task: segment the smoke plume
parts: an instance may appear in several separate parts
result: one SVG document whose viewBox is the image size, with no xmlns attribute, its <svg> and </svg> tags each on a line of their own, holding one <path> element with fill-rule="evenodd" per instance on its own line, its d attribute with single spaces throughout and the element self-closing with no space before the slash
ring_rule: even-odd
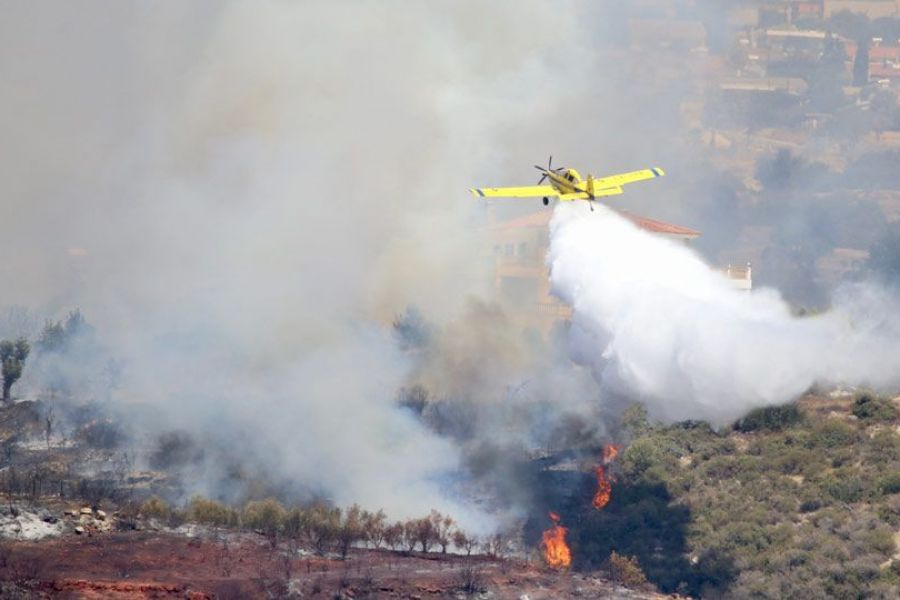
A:
<svg viewBox="0 0 900 600">
<path fill-rule="evenodd" d="M 817 316 L 796 318 L 776 291 L 762 288 L 750 294 L 732 288 L 725 276 L 711 269 L 689 247 L 651 235 L 604 207 L 590 213 L 584 206 L 559 205 L 552 220 L 549 260 L 553 292 L 575 309 L 569 347 L 573 359 L 592 368 L 596 378 L 610 394 L 624 394 L 645 401 L 655 416 L 669 420 L 704 418 L 721 424 L 739 416 L 751 408 L 789 401 L 816 383 L 895 387 L 900 381 L 900 324 L 897 320 L 897 302 L 884 290 L 865 284 L 846 285 L 835 294 L 832 310 Z"/>
</svg>

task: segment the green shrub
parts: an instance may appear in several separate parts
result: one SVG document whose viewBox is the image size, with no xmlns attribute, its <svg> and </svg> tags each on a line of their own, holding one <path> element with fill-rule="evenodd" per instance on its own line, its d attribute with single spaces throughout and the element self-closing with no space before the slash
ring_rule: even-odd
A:
<svg viewBox="0 0 900 600">
<path fill-rule="evenodd" d="M 643 437 L 636 440 L 630 444 L 624 452 L 621 459 L 621 463 L 626 473 L 636 478 L 640 478 L 648 474 L 651 469 L 656 466 L 661 466 L 663 458 L 663 451 L 661 447 L 661 440 L 650 437 Z"/>
<path fill-rule="evenodd" d="M 862 394 L 855 402 L 851 413 L 862 420 L 875 421 L 890 421 L 897 417 L 897 411 L 894 405 L 888 400 L 867 394 Z"/>
<path fill-rule="evenodd" d="M 781 473 L 792 475 L 801 473 L 811 459 L 810 452 L 799 449 L 792 449 L 779 456 L 775 460 L 775 464 Z"/>
<path fill-rule="evenodd" d="M 798 424 L 803 421 L 803 415 L 794 404 L 779 406 L 773 406 L 754 409 L 734 424 L 734 429 L 742 432 L 763 431 L 780 431 Z"/>
<path fill-rule="evenodd" d="M 832 478 L 825 484 L 825 489 L 828 494 L 837 501 L 849 503 L 856 502 L 862 499 L 865 491 L 865 487 L 860 477 L 850 476 L 839 478 Z"/>
<path fill-rule="evenodd" d="M 879 489 L 885 494 L 893 494 L 900 493 L 900 472 L 893 472 L 882 477 L 879 481 Z"/>
<path fill-rule="evenodd" d="M 878 553 L 886 557 L 892 555 L 896 548 L 893 531 L 889 528 L 881 527 L 868 533 L 866 540 L 868 546 L 871 551 Z"/>
<path fill-rule="evenodd" d="M 857 441 L 859 436 L 855 428 L 841 421 L 833 419 L 829 419 L 818 425 L 814 428 L 809 439 L 809 444 L 814 447 L 836 448 L 849 445 Z"/>
</svg>

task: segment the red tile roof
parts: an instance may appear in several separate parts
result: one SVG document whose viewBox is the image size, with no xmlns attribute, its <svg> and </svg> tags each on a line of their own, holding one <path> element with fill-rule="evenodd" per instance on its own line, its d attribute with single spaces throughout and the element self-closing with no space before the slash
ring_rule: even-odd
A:
<svg viewBox="0 0 900 600">
<path fill-rule="evenodd" d="M 870 65 L 870 78 L 888 78 L 892 79 L 896 78 L 900 78 L 900 68 L 896 68 L 892 66 L 878 65 Z"/>
<path fill-rule="evenodd" d="M 651 232 L 682 236 L 684 237 L 695 238 L 700 236 L 702 232 L 685 227 L 652 219 L 631 213 L 619 209 L 619 213 L 640 228 Z"/>
<path fill-rule="evenodd" d="M 691 238 L 699 237 L 701 232 L 685 227 L 652 219 L 621 210 L 613 209 L 640 228 L 651 232 Z M 547 227 L 552 216 L 552 210 L 543 210 L 497 224 L 494 228 L 502 230 L 537 227 L 542 228 Z"/>
<path fill-rule="evenodd" d="M 870 63 L 877 62 L 891 61 L 896 62 L 900 61 L 900 46 L 879 45 L 869 47 L 869 59 Z M 850 62 L 854 61 L 858 50 L 856 42 L 846 42 L 845 49 Z"/>
</svg>

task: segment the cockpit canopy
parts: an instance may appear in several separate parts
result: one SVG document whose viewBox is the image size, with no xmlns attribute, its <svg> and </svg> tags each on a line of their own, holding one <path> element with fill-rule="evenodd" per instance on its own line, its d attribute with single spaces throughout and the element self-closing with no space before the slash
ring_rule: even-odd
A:
<svg viewBox="0 0 900 600">
<path fill-rule="evenodd" d="M 572 183 L 578 183 L 582 181 L 582 179 L 576 170 L 570 168 L 565 171 L 563 175 L 564 179 Z"/>
</svg>

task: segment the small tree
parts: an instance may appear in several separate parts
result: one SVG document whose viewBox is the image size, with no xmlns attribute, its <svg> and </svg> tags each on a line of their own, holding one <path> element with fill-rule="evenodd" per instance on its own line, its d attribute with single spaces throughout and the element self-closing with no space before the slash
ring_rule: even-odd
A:
<svg viewBox="0 0 900 600">
<path fill-rule="evenodd" d="M 404 526 L 401 522 L 396 522 L 385 527 L 383 541 L 391 550 L 395 550 L 403 543 L 404 537 Z"/>
<path fill-rule="evenodd" d="M 365 537 L 365 541 L 371 544 L 374 548 L 378 549 L 385 542 L 386 516 L 382 509 L 374 513 L 364 511 L 362 516 L 363 526 Z"/>
<path fill-rule="evenodd" d="M 283 525 L 283 535 L 288 541 L 292 553 L 296 553 L 300 546 L 301 540 L 308 529 L 309 525 L 309 516 L 306 510 L 299 507 L 294 507 L 286 514 Z"/>
<path fill-rule="evenodd" d="M 362 515 L 363 511 L 357 504 L 355 504 L 345 511 L 337 532 L 338 547 L 342 559 L 346 559 L 349 549 L 357 542 L 365 538 Z"/>
<path fill-rule="evenodd" d="M 454 546 L 458 549 L 466 551 L 466 556 L 471 556 L 473 550 L 479 546 L 481 542 L 477 536 L 473 535 L 469 535 L 457 528 L 453 533 L 452 537 Z"/>
<path fill-rule="evenodd" d="M 306 512 L 307 516 L 305 536 L 312 547 L 320 554 L 324 553 L 333 543 L 337 539 L 338 531 L 341 525 L 341 508 L 333 507 L 323 503 L 318 503 L 311 506 Z"/>
<path fill-rule="evenodd" d="M 66 330 L 60 321 L 55 322 L 47 320 L 37 341 L 36 346 L 39 353 L 46 353 L 55 352 L 61 350 L 65 343 L 66 339 Z"/>
<path fill-rule="evenodd" d="M 430 517 L 424 517 L 419 519 L 414 519 L 411 523 L 412 536 L 415 542 L 419 544 L 423 553 L 427 553 L 437 541 L 437 533 L 435 529 L 434 523 Z"/>
<path fill-rule="evenodd" d="M 8 404 L 11 400 L 11 387 L 21 377 L 24 363 L 28 356 L 30 351 L 30 347 L 27 341 L 23 336 L 13 341 L 5 340 L 0 343 L 0 360 L 2 360 L 3 394 L 3 400 Z"/>
<path fill-rule="evenodd" d="M 482 546 L 487 554 L 493 558 L 501 558 L 506 555 L 509 549 L 509 545 L 511 536 L 509 532 L 504 531 L 500 531 L 488 537 L 483 541 Z"/>
<path fill-rule="evenodd" d="M 271 498 L 263 500 L 248 502 L 243 511 L 243 521 L 246 526 L 259 531 L 267 538 L 274 549 L 277 545 L 279 536 L 282 530 L 286 513 L 283 507 L 277 500 Z"/>
<path fill-rule="evenodd" d="M 429 517 L 432 528 L 434 541 L 441 547 L 441 552 L 445 554 L 452 540 L 452 534 L 455 522 L 451 517 L 443 515 L 436 510 L 432 510 Z"/>
<path fill-rule="evenodd" d="M 419 520 L 411 519 L 402 523 L 400 543 L 406 552 L 412 552 L 415 548 L 417 541 L 418 526 Z"/>
</svg>

